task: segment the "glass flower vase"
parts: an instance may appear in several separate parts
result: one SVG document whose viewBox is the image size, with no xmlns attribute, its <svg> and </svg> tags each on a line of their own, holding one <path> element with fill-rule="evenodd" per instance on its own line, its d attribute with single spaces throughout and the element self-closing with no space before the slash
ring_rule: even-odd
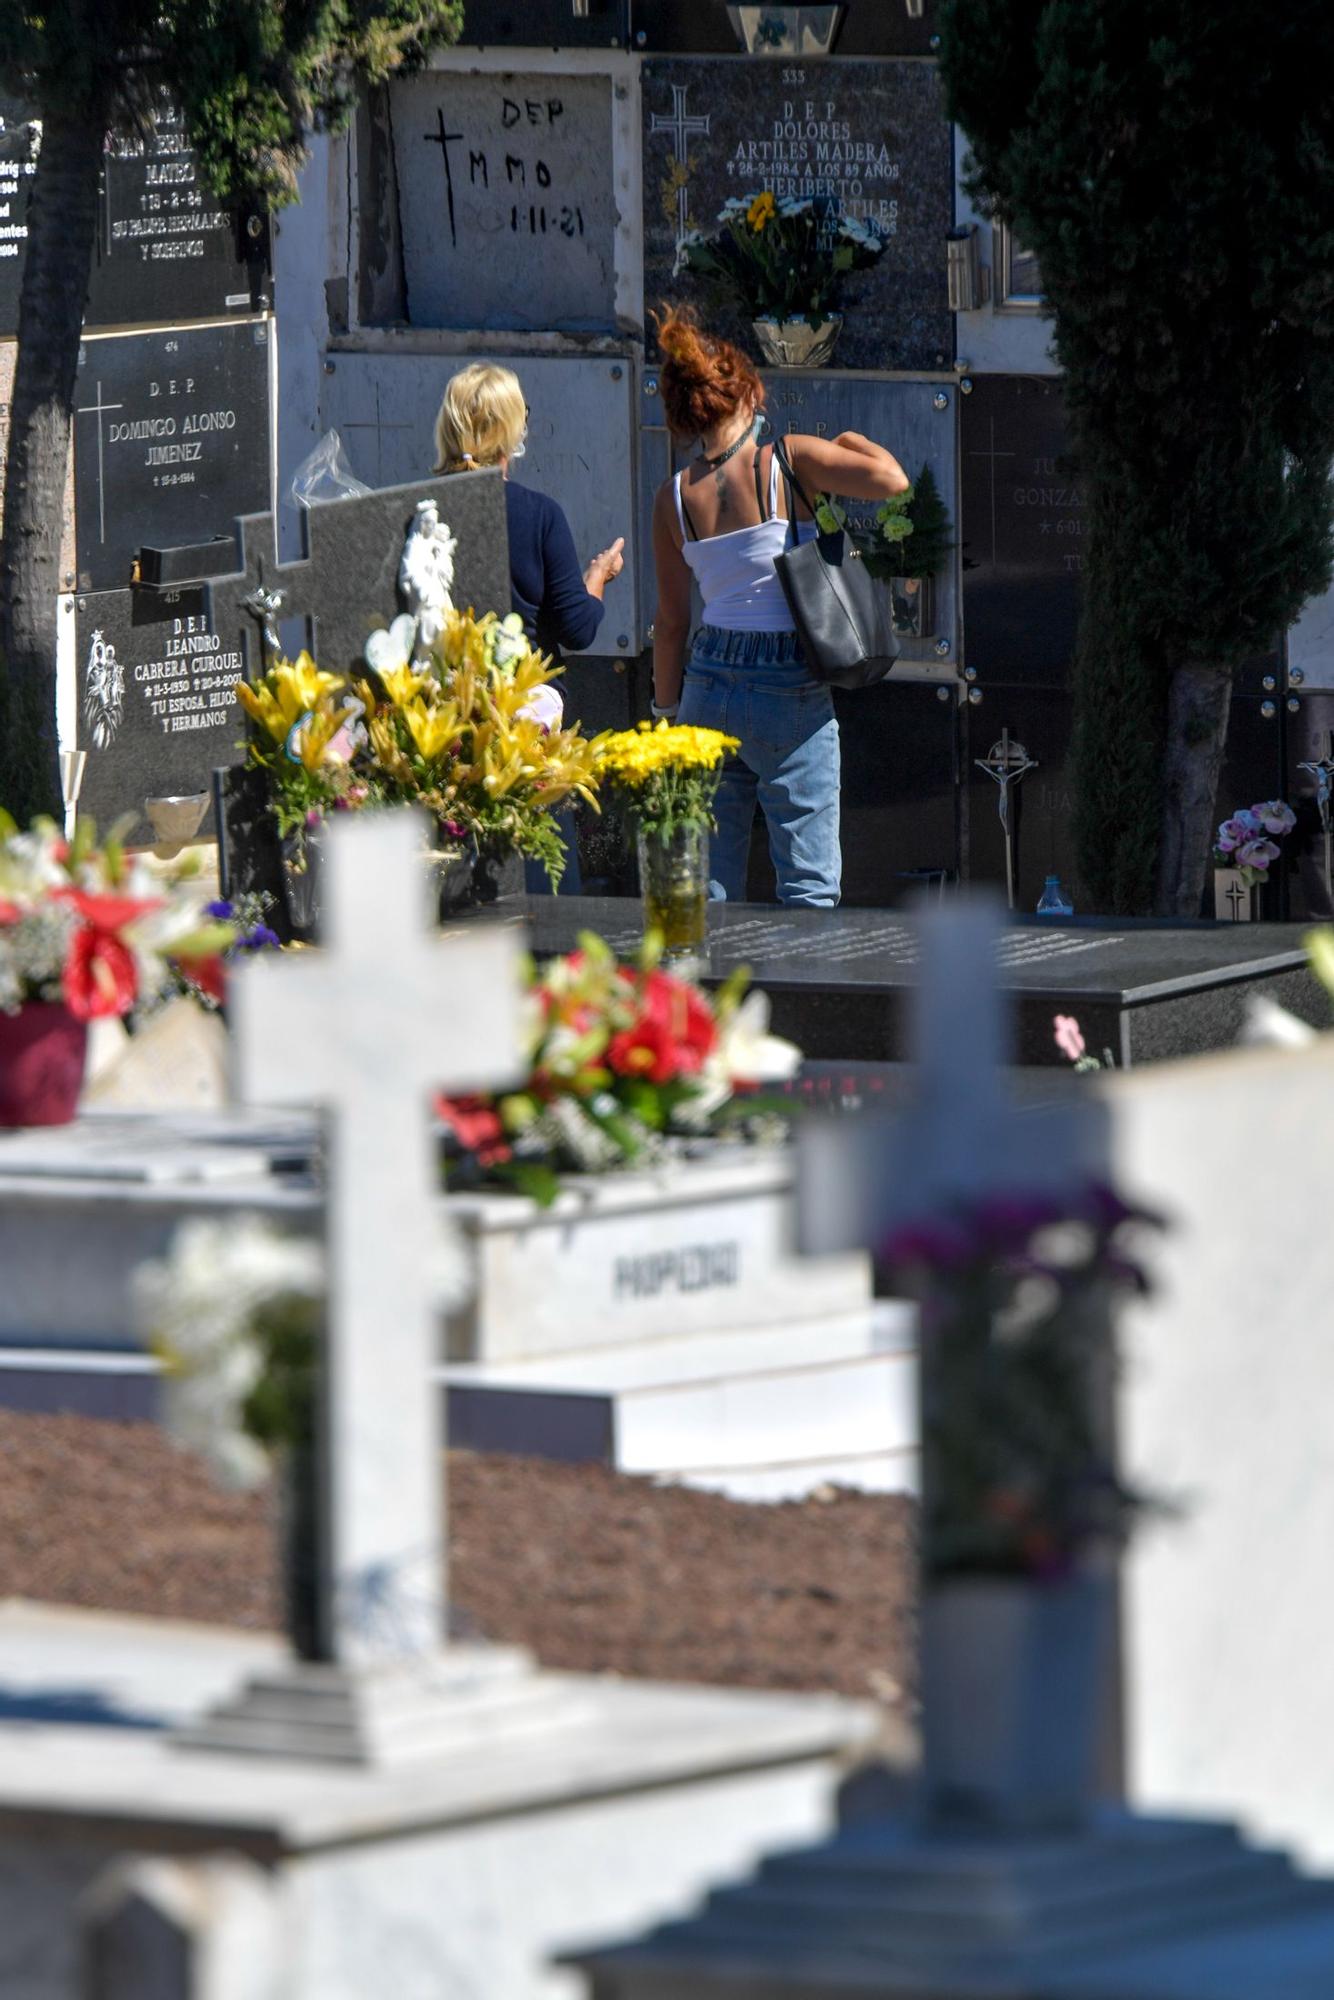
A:
<svg viewBox="0 0 1334 2000">
<path fill-rule="evenodd" d="M 667 831 L 641 827 L 638 834 L 638 859 L 645 932 L 656 931 L 662 939 L 664 963 L 679 964 L 703 958 L 707 932 L 708 839 L 705 827 L 681 823 Z"/>
</svg>

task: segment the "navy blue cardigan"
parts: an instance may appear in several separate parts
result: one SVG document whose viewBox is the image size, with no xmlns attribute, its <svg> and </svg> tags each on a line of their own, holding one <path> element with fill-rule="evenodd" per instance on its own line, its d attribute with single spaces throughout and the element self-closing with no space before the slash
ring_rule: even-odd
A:
<svg viewBox="0 0 1334 2000">
<path fill-rule="evenodd" d="M 522 616 L 526 634 L 543 652 L 558 653 L 563 649 L 578 651 L 590 644 L 604 615 L 604 604 L 586 590 L 569 523 L 560 506 L 552 498 L 507 479 L 505 484 L 512 600 L 511 608 Z"/>
</svg>

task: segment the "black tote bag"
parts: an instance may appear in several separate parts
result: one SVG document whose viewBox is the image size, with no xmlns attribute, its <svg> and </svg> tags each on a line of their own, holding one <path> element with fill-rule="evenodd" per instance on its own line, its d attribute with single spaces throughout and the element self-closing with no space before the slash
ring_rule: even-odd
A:
<svg viewBox="0 0 1334 2000">
<path fill-rule="evenodd" d="M 893 629 L 891 590 L 868 574 L 860 553 L 843 530 L 797 543 L 794 491 L 810 512 L 814 512 L 798 482 L 780 440 L 773 447 L 785 486 L 790 527 L 788 544 L 774 562 L 812 677 L 840 689 L 864 689 L 886 679 L 899 655 L 899 644 Z"/>
</svg>

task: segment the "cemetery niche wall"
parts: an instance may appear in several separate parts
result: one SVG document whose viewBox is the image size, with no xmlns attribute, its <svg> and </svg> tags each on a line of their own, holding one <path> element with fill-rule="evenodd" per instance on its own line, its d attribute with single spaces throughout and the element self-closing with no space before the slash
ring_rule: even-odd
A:
<svg viewBox="0 0 1334 2000">
<path fill-rule="evenodd" d="M 945 270 L 945 238 L 952 221 L 952 144 L 934 64 L 916 62 L 716 60 L 653 58 L 643 64 L 644 297 L 651 308 L 666 300 L 705 303 L 695 281 L 673 275 L 677 241 L 687 228 L 709 228 L 726 200 L 770 188 L 777 197 L 831 197 L 845 214 L 879 223 L 891 236 L 885 256 L 850 284 L 836 360 L 841 367 L 913 370 L 946 368 L 954 356 Z M 709 325 L 753 350 L 752 330 L 738 315 L 708 310 Z"/>
</svg>

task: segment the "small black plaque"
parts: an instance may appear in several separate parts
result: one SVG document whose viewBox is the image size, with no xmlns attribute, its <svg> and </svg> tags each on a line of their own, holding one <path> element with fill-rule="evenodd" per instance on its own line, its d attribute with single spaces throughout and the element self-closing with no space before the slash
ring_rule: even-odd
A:
<svg viewBox="0 0 1334 2000">
<path fill-rule="evenodd" d="M 129 583 L 133 555 L 144 544 L 162 548 L 201 542 L 230 529 L 236 517 L 266 508 L 270 498 L 269 324 L 262 320 L 237 324 L 101 337 L 83 342 L 75 395 L 76 558 L 81 590 L 116 588 Z"/>
<path fill-rule="evenodd" d="M 985 688 L 991 681 L 1068 688 L 1088 524 L 1083 487 L 1072 455 L 1059 382 L 1046 377 L 978 376 L 960 404 L 961 456 L 961 522 L 965 657 Z"/>
<path fill-rule="evenodd" d="M 688 227 L 710 228 L 725 200 L 769 187 L 780 197 L 832 196 L 849 215 L 876 220 L 892 233 L 889 248 L 873 268 L 849 280 L 836 365 L 882 369 L 928 369 L 948 365 L 953 353 L 953 325 L 947 298 L 944 239 L 952 221 L 952 144 L 934 64 L 908 61 L 806 61 L 790 64 L 750 59 L 681 58 L 646 61 L 643 71 L 646 304 L 703 298 L 695 282 L 672 275 L 678 237 Z M 744 320 L 710 311 L 708 322 L 754 351 L 754 335 Z"/>
<path fill-rule="evenodd" d="M 153 838 L 143 808 L 146 798 L 209 792 L 213 768 L 239 759 L 243 725 L 232 690 L 244 671 L 240 647 L 223 643 L 210 619 L 203 587 L 176 592 L 114 591 L 87 594 L 79 599 L 76 618 L 80 746 L 89 754 L 79 805 L 104 829 L 126 812 L 138 815 L 128 837 L 141 842 Z M 208 818 L 200 831 L 212 831 Z"/>
</svg>

